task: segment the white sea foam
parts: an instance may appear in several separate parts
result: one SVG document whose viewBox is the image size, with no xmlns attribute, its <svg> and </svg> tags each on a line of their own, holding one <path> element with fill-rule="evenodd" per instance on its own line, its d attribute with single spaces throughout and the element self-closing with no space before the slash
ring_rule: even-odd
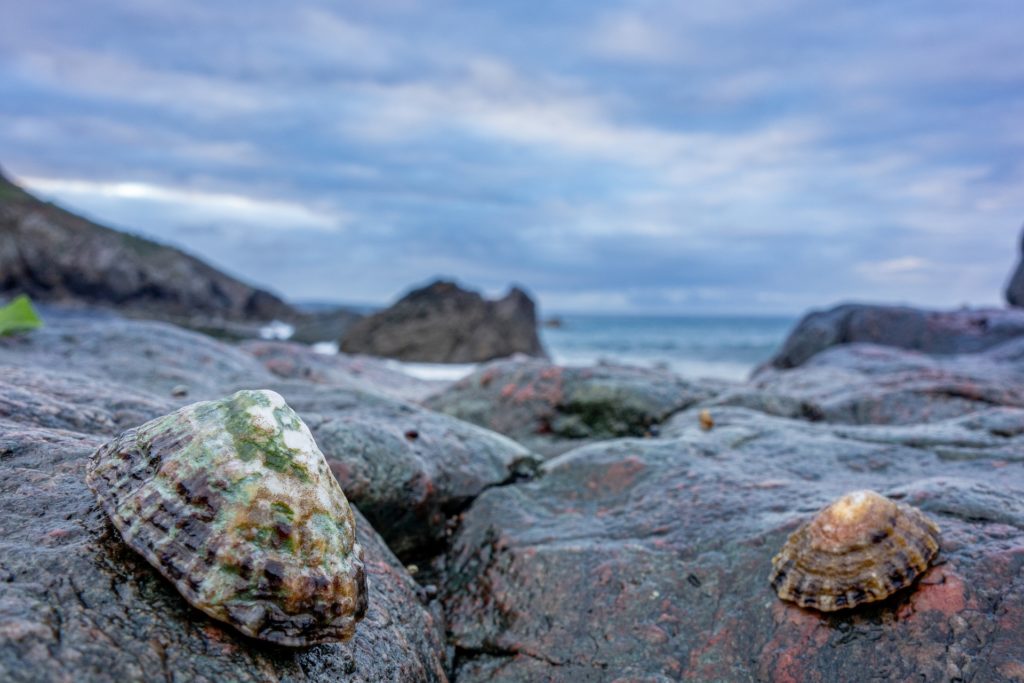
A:
<svg viewBox="0 0 1024 683">
<path fill-rule="evenodd" d="M 312 350 L 316 353 L 324 355 L 337 355 L 339 352 L 339 346 L 338 342 L 332 341 L 324 341 L 322 342 L 317 342 L 312 345 Z"/>
<path fill-rule="evenodd" d="M 280 321 L 275 320 L 260 328 L 260 338 L 266 340 L 287 340 L 291 338 L 295 330 L 294 326 Z"/>
<path fill-rule="evenodd" d="M 429 363 L 419 363 L 395 361 L 389 361 L 388 366 L 414 377 L 425 380 L 457 381 L 470 374 L 476 369 L 477 364 L 451 364 Z"/>
</svg>

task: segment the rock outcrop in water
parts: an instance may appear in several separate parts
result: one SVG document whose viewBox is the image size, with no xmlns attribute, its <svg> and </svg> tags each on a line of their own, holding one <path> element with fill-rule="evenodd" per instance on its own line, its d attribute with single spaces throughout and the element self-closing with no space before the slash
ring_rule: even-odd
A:
<svg viewBox="0 0 1024 683">
<path fill-rule="evenodd" d="M 1020 252 L 1018 255 L 1018 262 L 1005 289 L 1005 296 L 1007 301 L 1010 306 L 1019 307 L 1024 307 L 1024 231 L 1022 231 Z"/>
<path fill-rule="evenodd" d="M 347 353 L 367 354 L 409 361 L 445 363 L 467 363 L 485 361 L 518 353 L 534 356 L 545 356 L 544 350 L 538 337 L 535 305 L 528 295 L 519 288 L 513 288 L 502 300 L 486 300 L 477 293 L 463 289 L 453 282 L 439 281 L 412 291 L 387 309 L 361 320 L 350 327 L 342 339 L 341 348 Z"/>
<path fill-rule="evenodd" d="M 782 369 L 800 366 L 816 354 L 835 345 L 855 343 L 869 343 L 935 354 L 976 353 L 1024 335 L 1024 311 L 1008 309 L 965 309 L 950 311 L 932 311 L 902 306 L 858 304 L 844 304 L 825 311 L 815 311 L 808 314 L 800 321 L 768 365 Z"/>
</svg>

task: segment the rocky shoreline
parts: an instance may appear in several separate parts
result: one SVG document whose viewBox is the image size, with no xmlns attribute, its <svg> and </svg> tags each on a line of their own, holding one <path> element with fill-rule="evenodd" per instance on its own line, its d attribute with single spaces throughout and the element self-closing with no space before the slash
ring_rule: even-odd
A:
<svg viewBox="0 0 1024 683">
<path fill-rule="evenodd" d="M 723 680 L 840 681 L 881 680 L 1024 680 L 1024 353 L 1014 311 L 943 313 L 940 326 L 925 313 L 898 312 L 927 333 L 864 336 L 850 330 L 895 329 L 891 309 L 862 307 L 813 316 L 798 327 L 778 356 L 746 383 L 685 380 L 660 371 L 614 366 L 569 369 L 528 357 L 494 361 L 453 386 L 416 381 L 371 358 L 317 355 L 301 344 L 262 341 L 233 346 L 168 324 L 46 309 L 43 330 L 0 339 L 0 544 L 0 679 L 14 681 L 194 680 L 507 681 Z M 193 401 L 226 395 L 240 388 L 267 388 L 281 393 L 309 426 L 359 516 L 359 540 L 365 549 L 371 609 L 351 642 L 294 650 L 249 640 L 190 607 L 160 575 L 121 543 L 83 482 L 85 458 L 117 433 Z M 837 495 L 867 487 L 925 510 L 943 530 L 939 560 L 914 587 L 882 603 L 824 616 L 777 600 L 767 581 L 771 557 L 794 528 Z"/>
</svg>

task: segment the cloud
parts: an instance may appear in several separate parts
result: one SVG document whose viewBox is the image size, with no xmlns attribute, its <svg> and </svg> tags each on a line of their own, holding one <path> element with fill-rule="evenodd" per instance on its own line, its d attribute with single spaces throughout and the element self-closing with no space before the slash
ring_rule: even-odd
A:
<svg viewBox="0 0 1024 683">
<path fill-rule="evenodd" d="M 172 130 L 160 125 L 121 122 L 94 115 L 82 115 L 76 112 L 58 114 L 45 118 L 22 115 L 0 115 L 0 126 L 4 127 L 8 136 L 24 143 L 41 146 L 64 145 L 66 149 L 86 139 L 93 143 L 123 150 L 122 154 L 144 151 L 150 154 L 156 153 L 181 160 L 235 166 L 253 166 L 268 163 L 257 144 L 246 140 L 231 139 L 227 136 L 218 136 L 208 139 Z"/>
<path fill-rule="evenodd" d="M 271 93 L 227 78 L 170 69 L 152 68 L 125 58 L 83 50 L 61 49 L 26 52 L 17 59 L 16 68 L 24 77 L 40 81 L 52 87 L 83 94 L 95 98 L 109 98 L 115 101 L 133 102 L 181 110 L 199 118 L 266 111 L 281 101 Z"/>
<path fill-rule="evenodd" d="M 530 79 L 509 65 L 491 60 L 470 61 L 463 76 L 443 83 L 423 82 L 363 86 L 357 89 L 364 103 L 360 111 L 374 112 L 372 117 L 357 116 L 343 123 L 343 130 L 383 142 L 398 142 L 455 130 L 496 141 L 532 146 L 539 150 L 599 159 L 611 163 L 653 167 L 664 171 L 666 179 L 680 183 L 727 174 L 762 163 L 785 163 L 792 158 L 791 152 L 812 142 L 821 135 L 821 124 L 805 120 L 782 120 L 744 130 L 723 133 L 700 130 L 675 130 L 617 120 L 612 103 L 571 82 Z"/>
<path fill-rule="evenodd" d="M 588 42 L 590 49 L 599 55 L 631 61 L 646 62 L 664 62 L 672 60 L 679 55 L 680 45 L 662 26 L 635 14 L 627 13 L 614 13 L 602 17 L 594 28 Z"/>
<path fill-rule="evenodd" d="M 884 283 L 890 283 L 895 280 L 908 279 L 919 279 L 935 266 L 927 260 L 913 255 L 877 261 L 862 262 L 855 265 L 855 270 L 865 278 Z"/>
<path fill-rule="evenodd" d="M 338 14 L 317 8 L 307 8 L 299 11 L 299 21 L 306 48 L 336 63 L 340 66 L 350 67 L 354 65 L 371 70 L 382 69 L 394 65 L 398 48 L 388 36 L 346 19 Z"/>
<path fill-rule="evenodd" d="M 633 0 L 597 5 L 574 0 L 537 10 L 520 4 L 336 3 L 203 3 L 113 0 L 100 6 L 57 0 L 14 7 L 0 27 L 0 162 L 50 195 L 104 220 L 174 240 L 292 296 L 384 301 L 417 280 L 444 273 L 496 290 L 512 279 L 532 286 L 546 305 L 702 310 L 795 310 L 839 298 L 896 298 L 931 303 L 995 300 L 1011 262 L 1022 216 L 1024 72 L 1015 56 L 1024 20 L 1007 0 L 970 4 L 941 0 L 931 7 L 868 3 L 826 8 L 808 0 L 758 0 L 740 5 Z"/>
<path fill-rule="evenodd" d="M 32 191 L 42 194 L 67 198 L 73 203 L 81 205 L 98 200 L 104 203 L 112 201 L 142 205 L 148 210 L 155 212 L 171 210 L 185 223 L 194 222 L 235 224 L 249 229 L 256 228 L 266 230 L 299 230 L 319 232 L 339 232 L 351 218 L 342 213 L 319 212 L 300 204 L 233 194 L 215 193 L 132 182 L 100 182 L 54 178 L 20 177 L 18 181 Z"/>
</svg>

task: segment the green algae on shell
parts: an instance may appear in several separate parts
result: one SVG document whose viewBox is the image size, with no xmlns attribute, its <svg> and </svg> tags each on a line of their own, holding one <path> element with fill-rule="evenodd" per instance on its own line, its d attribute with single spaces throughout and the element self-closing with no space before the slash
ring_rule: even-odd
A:
<svg viewBox="0 0 1024 683">
<path fill-rule="evenodd" d="M 844 495 L 819 512 L 813 519 L 796 530 L 772 561 L 771 584 L 781 598 L 802 606 L 828 612 L 852 608 L 862 604 L 882 600 L 913 583 L 928 567 L 939 550 L 939 529 L 928 517 L 913 507 L 893 501 L 873 491 L 864 490 Z"/>
<path fill-rule="evenodd" d="M 193 404 L 128 431 L 99 449 L 88 463 L 87 482 L 124 540 L 170 580 L 189 603 L 215 618 L 231 624 L 246 635 L 283 645 L 302 646 L 350 638 L 367 608 L 362 548 L 356 543 L 354 515 L 306 425 L 276 392 L 246 389 L 224 399 Z"/>
</svg>

